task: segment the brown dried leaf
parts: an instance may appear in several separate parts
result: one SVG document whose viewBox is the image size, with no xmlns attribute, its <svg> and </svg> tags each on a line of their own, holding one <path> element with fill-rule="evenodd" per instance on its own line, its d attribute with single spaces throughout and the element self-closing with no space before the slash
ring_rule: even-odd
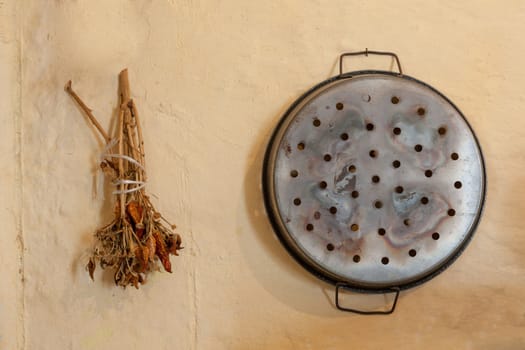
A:
<svg viewBox="0 0 525 350">
<path fill-rule="evenodd" d="M 155 256 L 156 250 L 156 242 L 154 237 L 152 236 L 154 235 L 150 235 L 147 240 L 146 242 L 146 246 L 148 247 L 149 254 L 148 259 L 149 261 L 153 261 Z"/>
<path fill-rule="evenodd" d="M 136 276 L 132 275 L 130 278 L 130 284 L 134 284 L 132 285 L 137 289 L 139 289 L 139 280 L 138 276 Z"/>
<path fill-rule="evenodd" d="M 128 214 L 131 218 L 134 224 L 142 223 L 143 219 L 143 208 L 139 203 L 138 201 L 133 200 L 128 203 L 126 209 Z"/>
<path fill-rule="evenodd" d="M 163 239 L 159 231 L 154 231 L 153 234 L 154 237 L 156 242 L 156 254 L 159 258 L 160 259 L 163 266 L 166 271 L 171 273 L 171 264 L 169 258 L 169 253 L 167 249 L 166 244 Z"/>
<path fill-rule="evenodd" d="M 134 255 L 139 263 L 138 269 L 135 269 L 136 272 L 140 272 L 141 273 L 146 271 L 148 264 L 149 252 L 149 248 L 146 246 L 137 246 L 135 249 Z"/>
<path fill-rule="evenodd" d="M 142 240 L 142 239 L 144 235 L 145 228 L 144 224 L 140 223 L 139 223 L 135 225 L 135 232 L 138 238 Z"/>
<path fill-rule="evenodd" d="M 126 209 L 128 215 L 130 216 L 135 228 L 135 232 L 138 238 L 141 240 L 144 234 L 143 216 L 144 208 L 140 205 L 138 201 L 133 200 L 128 203 Z"/>
<path fill-rule="evenodd" d="M 149 247 L 147 246 L 143 246 L 142 249 L 142 255 L 141 260 L 142 268 L 140 272 L 145 272 L 148 266 L 149 262 L 149 254 L 150 256 Z"/>
<path fill-rule="evenodd" d="M 176 234 L 170 234 L 166 242 L 167 244 L 167 248 L 170 254 L 172 254 L 178 256 L 178 254 L 177 250 L 181 249 L 181 239 L 180 235 Z"/>
</svg>

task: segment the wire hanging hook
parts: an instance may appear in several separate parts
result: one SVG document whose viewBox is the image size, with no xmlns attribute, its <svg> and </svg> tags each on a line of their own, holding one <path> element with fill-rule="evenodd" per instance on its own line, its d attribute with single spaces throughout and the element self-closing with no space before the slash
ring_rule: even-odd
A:
<svg viewBox="0 0 525 350">
<path fill-rule="evenodd" d="M 365 51 L 353 52 L 344 53 L 340 55 L 339 64 L 339 75 L 343 75 L 343 58 L 347 56 L 351 56 L 364 55 L 367 57 L 370 55 L 377 55 L 390 56 L 395 60 L 398 67 L 399 75 L 403 75 L 403 74 L 400 62 L 398 57 L 396 53 L 391 52 L 375 51 L 370 50 L 366 47 Z"/>
</svg>

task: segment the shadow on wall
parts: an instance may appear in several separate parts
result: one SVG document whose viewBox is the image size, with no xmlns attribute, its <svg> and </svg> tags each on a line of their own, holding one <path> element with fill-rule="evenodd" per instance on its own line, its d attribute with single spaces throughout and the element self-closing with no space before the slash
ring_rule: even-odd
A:
<svg viewBox="0 0 525 350">
<path fill-rule="evenodd" d="M 264 153 L 274 127 L 283 113 L 280 113 L 264 126 L 255 141 L 250 152 L 250 159 L 244 181 L 244 200 L 240 202 L 246 207 L 240 209 L 239 228 L 239 242 L 246 262 L 252 274 L 264 289 L 283 303 L 299 311 L 321 315 L 328 315 L 333 314 L 333 307 L 326 300 L 322 291 L 322 287 L 331 288 L 327 285 L 323 286 L 321 281 L 312 276 L 293 260 L 279 241 L 274 232 L 268 219 L 264 205 L 261 180 Z"/>
</svg>

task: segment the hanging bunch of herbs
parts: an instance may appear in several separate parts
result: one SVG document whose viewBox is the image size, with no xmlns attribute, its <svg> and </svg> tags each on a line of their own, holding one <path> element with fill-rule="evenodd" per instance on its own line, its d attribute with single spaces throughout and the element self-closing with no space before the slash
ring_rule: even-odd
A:
<svg viewBox="0 0 525 350">
<path fill-rule="evenodd" d="M 138 288 L 139 284 L 145 284 L 148 273 L 158 268 L 159 260 L 166 271 L 172 272 L 169 254 L 176 255 L 181 248 L 181 237 L 173 232 L 175 225 L 170 224 L 154 207 L 145 191 L 146 178 L 144 144 L 139 116 L 136 106 L 131 96 L 127 68 L 119 74 L 119 105 L 116 135 L 110 136 L 102 127 L 91 111 L 72 88 L 71 80 L 67 83 L 66 90 L 77 103 L 105 140 L 106 146 L 102 155 L 100 166 L 105 176 L 115 187 L 114 196 L 114 219 L 108 224 L 95 231 L 95 240 L 87 267 L 88 272 L 93 280 L 97 264 L 103 269 L 109 268 L 115 271 L 114 278 L 116 285 L 125 287 L 131 285 Z"/>
</svg>

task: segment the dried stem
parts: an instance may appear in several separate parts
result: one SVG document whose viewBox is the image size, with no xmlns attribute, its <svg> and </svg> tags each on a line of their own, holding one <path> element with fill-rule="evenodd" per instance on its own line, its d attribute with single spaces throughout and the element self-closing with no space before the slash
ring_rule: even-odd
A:
<svg viewBox="0 0 525 350">
<path fill-rule="evenodd" d="M 120 106 L 120 110 L 124 113 L 123 116 L 124 118 L 122 126 L 122 132 L 127 134 L 126 126 L 129 122 L 129 111 L 126 105 L 127 102 L 130 98 L 130 89 L 127 69 L 123 69 L 119 74 L 119 84 Z M 125 191 L 127 189 L 127 185 L 123 185 L 121 191 Z M 126 196 L 121 194 L 121 204 L 122 206 L 122 201 Z M 127 173 L 127 166 L 128 162 L 126 162 L 126 168 L 122 174 Z M 127 141 L 123 147 L 127 149 Z M 120 154 L 124 154 L 128 154 L 128 152 L 124 153 L 121 150 Z M 124 141 L 124 139 L 121 140 Z"/>
<path fill-rule="evenodd" d="M 138 138 L 138 147 L 140 155 L 140 159 L 139 162 L 143 165 L 141 166 L 145 167 L 145 157 L 144 144 L 142 130 L 138 112 L 136 106 L 133 99 L 130 102 L 133 115 L 134 116 L 137 130 Z M 144 177 L 143 181 L 147 180 L 144 173 Z"/>
<path fill-rule="evenodd" d="M 119 154 L 123 155 L 123 146 L 124 142 L 123 138 L 124 118 L 124 111 L 121 109 L 119 113 L 119 139 L 118 143 L 119 149 Z M 124 194 L 125 187 L 122 183 L 119 187 L 120 191 L 120 212 L 121 218 L 125 218 L 125 192 Z M 119 158 L 118 161 L 119 178 L 123 179 L 124 169 L 123 162 L 123 158 Z"/>
<path fill-rule="evenodd" d="M 125 105 L 130 99 L 130 90 L 128 74 L 128 70 L 124 68 L 119 74 L 119 83 L 120 97 L 120 101 L 121 105 Z"/>
<path fill-rule="evenodd" d="M 79 104 L 81 108 L 87 115 L 90 120 L 94 125 L 103 137 L 108 144 L 110 140 L 110 138 L 108 135 L 104 130 L 98 121 L 92 113 L 91 109 L 88 107 L 76 93 L 72 88 L 72 82 L 71 80 L 66 84 L 65 88 L 66 92 L 71 95 L 74 100 Z"/>
</svg>

